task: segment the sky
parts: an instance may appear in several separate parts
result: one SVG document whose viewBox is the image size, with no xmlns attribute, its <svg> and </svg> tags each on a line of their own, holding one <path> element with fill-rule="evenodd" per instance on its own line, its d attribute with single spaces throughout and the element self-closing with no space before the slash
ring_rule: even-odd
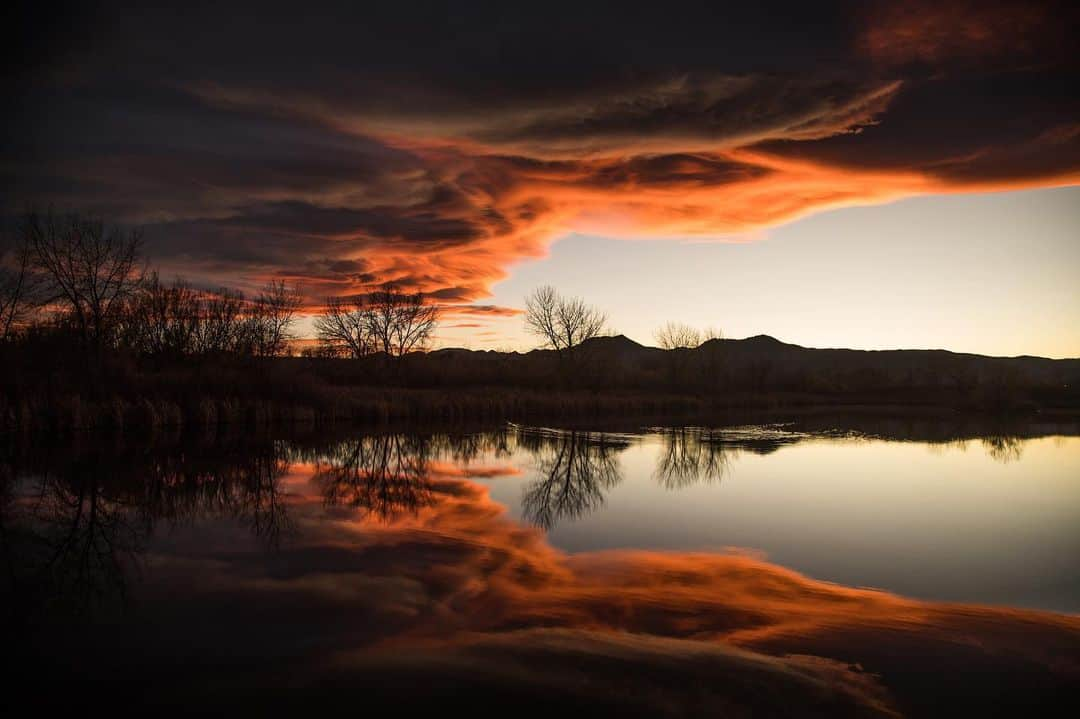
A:
<svg viewBox="0 0 1080 719">
<path fill-rule="evenodd" d="M 522 349 L 531 346 L 517 315 L 530 288 L 547 283 L 603 307 L 614 329 L 646 343 L 657 325 L 669 319 L 719 327 L 729 338 L 761 333 L 812 346 L 933 347 L 993 354 L 1080 355 L 1079 269 L 1080 100 L 1074 90 L 1080 65 L 1072 31 L 1079 13 L 1069 2 L 913 1 L 696 6 L 677 2 L 635 10 L 624 4 L 402 3 L 376 8 L 344 3 L 196 3 L 174 11 L 103 1 L 45 8 L 19 3 L 11 12 L 2 79 L 9 108 L 0 127 L 0 212 L 7 223 L 31 206 L 77 211 L 143 229 L 149 262 L 200 286 L 254 288 L 271 278 L 300 283 L 312 311 L 328 296 L 359 295 L 389 281 L 445 306 L 440 343 Z"/>
</svg>

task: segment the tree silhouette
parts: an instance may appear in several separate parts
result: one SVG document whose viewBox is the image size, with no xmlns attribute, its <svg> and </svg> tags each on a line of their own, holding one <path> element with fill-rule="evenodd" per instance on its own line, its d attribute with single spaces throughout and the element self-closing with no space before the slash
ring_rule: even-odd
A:
<svg viewBox="0 0 1080 719">
<path fill-rule="evenodd" d="M 533 291 L 526 299 L 525 325 L 527 330 L 541 339 L 546 347 L 553 349 L 561 358 L 570 353 L 583 342 L 598 336 L 603 332 L 607 317 L 597 309 L 586 304 L 579 298 L 563 298 L 552 286 L 543 286 Z"/>
<path fill-rule="evenodd" d="M 110 341 L 125 303 L 138 287 L 141 277 L 138 261 L 142 240 L 139 231 L 124 231 L 116 227 L 106 227 L 103 221 L 72 215 L 59 219 L 50 212 L 44 215 L 29 212 L 20 227 L 21 235 L 29 250 L 32 263 L 42 273 L 45 291 L 44 302 L 58 305 L 72 322 L 86 346 L 100 349 Z"/>
<path fill-rule="evenodd" d="M 324 354 L 331 356 L 359 358 L 370 354 L 375 348 L 374 338 L 370 331 L 367 311 L 362 298 L 343 298 L 333 297 L 327 299 L 323 314 L 315 319 L 314 325 L 320 346 L 324 348 Z"/>
<path fill-rule="evenodd" d="M 702 341 L 702 333 L 697 329 L 685 324 L 677 322 L 668 322 L 657 330 L 654 335 L 657 342 L 660 347 L 667 350 L 690 349 L 698 347 Z"/>
<path fill-rule="evenodd" d="M 26 237 L 15 238 L 15 247 L 0 254 L 0 342 L 12 338 L 28 321 L 41 300 L 42 277 L 34 271 L 32 253 Z"/>
<path fill-rule="evenodd" d="M 293 337 L 291 327 L 302 303 L 302 296 L 299 286 L 289 286 L 282 280 L 275 281 L 271 280 L 261 290 L 250 309 L 249 317 L 254 355 L 267 357 L 279 355 L 284 353 Z"/>
<path fill-rule="evenodd" d="M 328 298 L 322 317 L 315 319 L 315 328 L 325 354 L 358 358 L 373 352 L 381 351 L 392 357 L 401 357 L 411 352 L 428 348 L 438 323 L 440 307 L 426 303 L 422 293 L 407 294 L 390 284 L 367 296 L 356 296 L 349 298 Z"/>
</svg>

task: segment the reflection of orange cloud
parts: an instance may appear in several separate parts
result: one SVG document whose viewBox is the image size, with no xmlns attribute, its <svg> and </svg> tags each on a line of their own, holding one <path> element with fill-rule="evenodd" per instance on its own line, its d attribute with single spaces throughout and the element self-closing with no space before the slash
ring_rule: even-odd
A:
<svg viewBox="0 0 1080 719">
<path fill-rule="evenodd" d="M 518 476 L 522 475 L 522 470 L 512 464 L 494 466 L 482 465 L 470 465 L 460 466 L 443 462 L 434 462 L 428 465 L 430 473 L 434 476 L 448 478 L 489 478 Z"/>
<path fill-rule="evenodd" d="M 477 632 L 540 624 L 653 633 L 662 635 L 727 641 L 746 646 L 769 646 L 786 642 L 807 644 L 808 649 L 817 641 L 831 641 L 840 634 L 905 632 L 928 642 L 990 643 L 994 651 L 1009 650 L 1039 661 L 1052 661 L 1051 652 L 1037 641 L 1038 632 L 1061 632 L 1080 643 L 1080 619 L 1030 611 L 932 603 L 902 598 L 882 591 L 849 588 L 810 579 L 747 554 L 729 554 L 620 551 L 566 555 L 550 547 L 542 533 L 507 520 L 502 507 L 488 499 L 487 490 L 470 482 L 442 483 L 438 501 L 392 527 L 380 526 L 379 531 L 392 533 L 422 531 L 431 541 L 452 543 L 463 537 L 481 538 L 485 550 L 476 557 L 482 564 L 465 563 L 453 570 L 462 572 L 462 587 L 472 587 L 469 601 L 460 605 L 459 625 Z M 503 558 L 494 566 L 481 559 L 493 550 Z M 1012 632 L 1019 626 L 1032 627 L 1030 632 Z"/>
<path fill-rule="evenodd" d="M 322 683 L 325 674 L 352 683 L 377 676 L 423 688 L 425 672 L 467 672 L 461 682 L 531 682 L 542 676 L 560 693 L 588 680 L 602 693 L 617 686 L 607 672 L 618 665 L 620 682 L 650 682 L 661 701 L 685 697 L 687 684 L 657 679 L 666 666 L 699 678 L 740 677 L 734 684 L 717 683 L 710 701 L 752 707 L 773 691 L 822 693 L 864 707 L 857 715 L 942 712 L 970 714 L 978 708 L 1027 707 L 1059 700 L 1080 678 L 1080 618 L 1027 610 L 929 602 L 817 581 L 747 554 L 623 551 L 566 554 L 551 547 L 542 531 L 513 522 L 482 486 L 452 475 L 508 473 L 508 466 L 461 469 L 439 463 L 430 479 L 430 501 L 390 520 L 343 506 L 325 507 L 313 483 L 310 498 L 292 502 L 298 537 L 268 564 L 261 554 L 248 559 L 233 551 L 197 566 L 155 558 L 161 591 L 171 592 L 161 573 L 180 572 L 173 579 L 184 584 L 184 604 L 198 608 L 203 590 L 214 603 L 230 592 L 238 608 L 287 596 L 291 634 L 335 638 L 330 666 L 304 664 L 311 681 Z M 327 561 L 291 560 L 290 552 Z M 315 469 L 294 465 L 290 477 Z M 755 689 L 739 694 L 738 686 L 747 682 Z"/>
</svg>

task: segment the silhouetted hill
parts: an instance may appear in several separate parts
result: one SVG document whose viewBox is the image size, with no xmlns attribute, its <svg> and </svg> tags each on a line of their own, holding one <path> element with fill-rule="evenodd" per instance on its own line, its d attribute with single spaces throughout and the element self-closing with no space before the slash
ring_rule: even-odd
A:
<svg viewBox="0 0 1080 719">
<path fill-rule="evenodd" d="M 1052 359 L 1032 356 L 998 357 L 939 350 L 862 350 L 831 348 L 809 348 L 781 341 L 768 335 L 759 335 L 743 339 L 712 339 L 693 349 L 667 350 L 644 346 L 622 335 L 592 339 L 581 346 L 581 352 L 593 360 L 652 369 L 674 355 L 682 355 L 685 365 L 700 365 L 716 360 L 716 372 L 729 372 L 755 368 L 757 373 L 776 376 L 804 373 L 852 374 L 871 373 L 893 382 L 941 384 L 967 383 L 998 379 L 1030 383 L 1067 385 L 1080 381 L 1080 359 Z"/>
<path fill-rule="evenodd" d="M 402 374 L 411 384 L 446 386 L 509 385 L 519 387 L 547 386 L 583 390 L 620 390 L 687 393 L 703 396 L 815 395 L 827 402 L 857 396 L 867 401 L 965 404 L 992 407 L 1022 405 L 1080 405 L 1080 359 L 1057 360 L 1032 356 L 994 357 L 938 350 L 863 350 L 801 347 L 763 334 L 743 339 L 713 339 L 694 349 L 668 350 L 646 346 L 620 335 L 593 338 L 561 358 L 551 350 L 505 353 L 486 351 L 448 350 L 408 356 L 402 363 Z"/>
</svg>

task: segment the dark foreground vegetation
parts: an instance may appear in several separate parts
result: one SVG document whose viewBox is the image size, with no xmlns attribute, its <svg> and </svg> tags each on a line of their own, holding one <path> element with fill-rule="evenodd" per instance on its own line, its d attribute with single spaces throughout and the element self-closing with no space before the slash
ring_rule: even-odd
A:
<svg viewBox="0 0 1080 719">
<path fill-rule="evenodd" d="M 340 421 L 544 420 L 620 416 L 705 416 L 732 410 L 872 405 L 923 410 L 927 408 L 999 413 L 1080 411 L 1080 360 L 986 357 L 938 351 L 867 351 L 806 349 L 764 336 L 732 341 L 671 322 L 657 333 L 658 349 L 607 333 L 604 314 L 575 298 L 563 298 L 553 288 L 540 288 L 528 298 L 524 326 L 541 340 L 543 348 L 525 353 L 449 349 L 427 351 L 440 311 L 422 295 L 385 285 L 363 295 L 329 298 L 314 324 L 318 340 L 297 356 L 293 325 L 304 304 L 301 289 L 271 279 L 252 297 L 233 289 L 200 290 L 179 279 L 167 284 L 140 263 L 141 236 L 76 216 L 60 217 L 29 214 L 0 265 L 0 431 L 256 424 L 319 424 Z"/>
</svg>

